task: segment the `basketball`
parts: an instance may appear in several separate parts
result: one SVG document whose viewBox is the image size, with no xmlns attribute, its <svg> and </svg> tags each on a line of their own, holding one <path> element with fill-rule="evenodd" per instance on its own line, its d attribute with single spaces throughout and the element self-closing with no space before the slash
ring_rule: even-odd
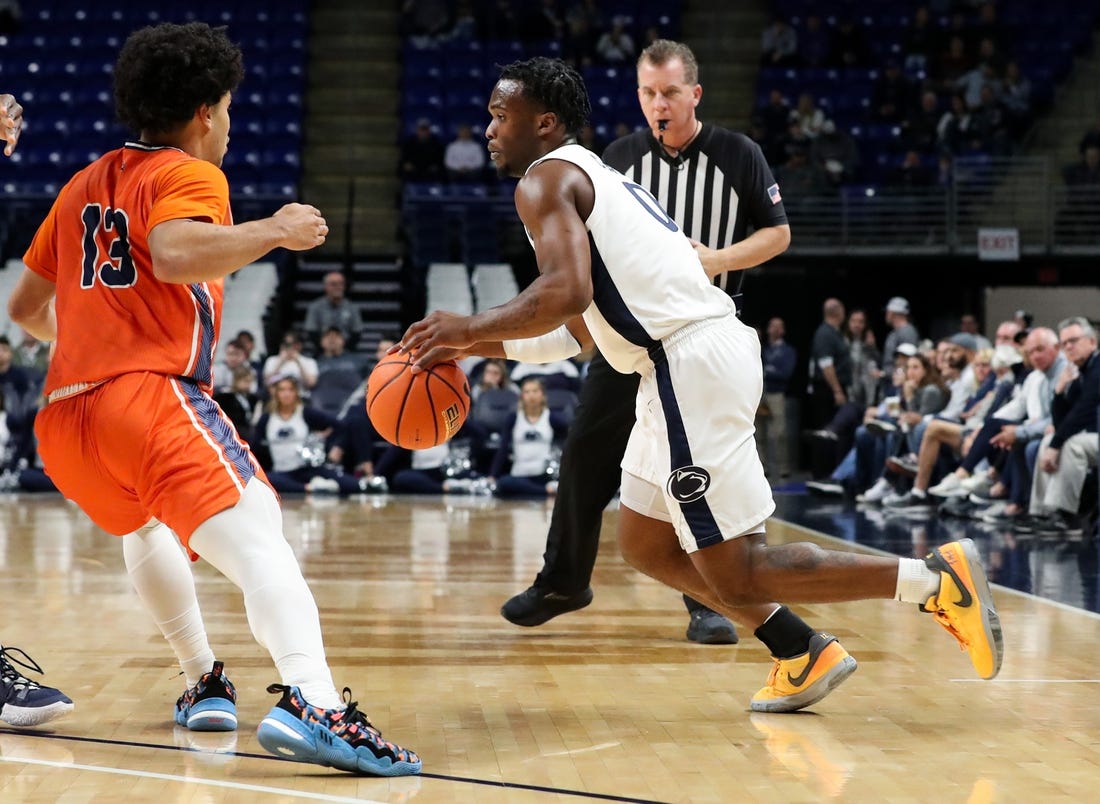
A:
<svg viewBox="0 0 1100 804">
<path fill-rule="evenodd" d="M 442 362 L 416 375 L 410 372 L 415 356 L 398 352 L 382 359 L 372 371 L 368 379 L 366 395 L 367 414 L 377 433 L 389 443 L 408 449 L 424 449 L 442 444 L 454 436 L 466 421 L 471 405 L 470 389 L 467 377 L 454 360 Z"/>
</svg>

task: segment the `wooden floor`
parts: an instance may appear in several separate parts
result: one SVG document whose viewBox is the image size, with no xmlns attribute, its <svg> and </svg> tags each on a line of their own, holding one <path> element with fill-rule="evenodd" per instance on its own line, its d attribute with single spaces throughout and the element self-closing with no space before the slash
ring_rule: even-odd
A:
<svg viewBox="0 0 1100 804">
<path fill-rule="evenodd" d="M 748 699 L 768 675 L 770 658 L 751 634 L 737 647 L 698 646 L 684 641 L 686 615 L 676 594 L 626 568 L 609 537 L 597 566 L 593 606 L 537 629 L 514 628 L 497 614 L 502 600 L 528 585 L 541 563 L 549 506 L 478 499 L 287 500 L 286 529 L 320 605 L 333 671 L 387 736 L 420 752 L 424 776 L 391 780 L 363 778 L 268 757 L 256 741 L 253 729 L 275 700 L 263 688 L 276 679 L 267 656 L 251 639 L 237 590 L 202 563 L 196 569 L 211 638 L 239 692 L 240 731 L 229 736 L 193 734 L 173 725 L 170 712 L 184 684 L 170 654 L 127 583 L 119 541 L 95 529 L 75 508 L 55 497 L 0 500 L 0 565 L 3 644 L 24 648 L 48 670 L 43 680 L 66 691 L 76 702 L 76 712 L 42 730 L 0 729 L 0 802 L 134 801 L 183 802 L 345 800 L 451 802 L 684 801 L 1093 801 L 1100 781 L 1100 620 L 1091 613 L 998 588 L 1006 644 L 1005 666 L 996 682 L 980 682 L 952 639 L 915 607 L 888 601 L 798 608 L 811 624 L 835 633 L 860 663 L 859 672 L 811 713 L 761 716 L 748 712 Z M 860 549 L 778 523 L 769 527 L 772 541 L 812 539 L 843 549 Z M 604 533 L 612 533 L 617 514 L 607 513 Z"/>
</svg>

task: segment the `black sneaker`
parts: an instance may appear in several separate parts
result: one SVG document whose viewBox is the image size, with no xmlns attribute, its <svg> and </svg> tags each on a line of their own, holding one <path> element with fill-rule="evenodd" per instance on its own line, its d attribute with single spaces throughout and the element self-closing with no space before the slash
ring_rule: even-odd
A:
<svg viewBox="0 0 1100 804">
<path fill-rule="evenodd" d="M 1063 510 L 1057 510 L 1045 516 L 1042 521 L 1033 522 L 1034 532 L 1040 535 L 1050 537 L 1057 536 L 1076 540 L 1082 536 L 1083 530 L 1079 518 Z"/>
<path fill-rule="evenodd" d="M 16 666 L 39 673 L 44 672 L 39 665 L 20 648 L 0 646 L 0 721 L 15 726 L 38 726 L 69 713 L 75 708 L 72 700 L 57 689 L 42 685 L 26 677 Z"/>
<path fill-rule="evenodd" d="M 864 424 L 867 430 L 877 435 L 882 436 L 896 432 L 897 428 L 896 424 L 887 420 L 878 419 L 874 419 Z"/>
<path fill-rule="evenodd" d="M 534 585 L 511 598 L 501 607 L 501 615 L 512 624 L 527 627 L 538 626 L 559 615 L 587 607 L 592 602 L 593 594 L 591 586 L 574 595 L 564 595 Z"/>
<path fill-rule="evenodd" d="M 947 499 L 940 505 L 938 512 L 941 517 L 974 518 L 979 518 L 978 513 L 980 507 L 965 497 L 954 496 Z"/>
<path fill-rule="evenodd" d="M 738 636 L 732 622 L 721 614 L 707 608 L 701 608 L 692 612 L 686 635 L 687 639 L 698 644 L 737 644 Z"/>
</svg>

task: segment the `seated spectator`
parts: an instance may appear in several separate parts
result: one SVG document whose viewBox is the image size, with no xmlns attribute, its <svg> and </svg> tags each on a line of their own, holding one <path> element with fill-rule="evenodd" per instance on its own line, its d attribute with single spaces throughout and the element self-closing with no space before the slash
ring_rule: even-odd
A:
<svg viewBox="0 0 1100 804">
<path fill-rule="evenodd" d="M 295 331 L 290 330 L 283 336 L 279 352 L 269 357 L 264 363 L 262 373 L 264 386 L 270 391 L 270 386 L 279 379 L 290 377 L 296 379 L 305 392 L 315 387 L 318 377 L 318 366 L 314 359 L 303 353 L 303 340 Z"/>
<path fill-rule="evenodd" d="M 479 397 L 484 391 L 492 389 L 497 390 L 502 389 L 514 392 L 518 402 L 519 386 L 511 380 L 507 362 L 499 358 L 489 358 L 482 361 L 469 372 L 471 383 L 471 400 L 476 403 Z"/>
<path fill-rule="evenodd" d="M 920 188 L 933 186 L 935 180 L 935 176 L 931 168 L 927 166 L 919 153 L 913 149 L 905 152 L 900 164 L 890 172 L 889 181 L 890 186 L 906 188 Z"/>
<path fill-rule="evenodd" d="M 858 68 L 871 66 L 870 50 L 862 30 L 856 20 L 850 16 L 841 18 L 833 33 L 830 58 L 830 66 L 842 68 Z"/>
<path fill-rule="evenodd" d="M 950 107 L 942 116 L 937 128 L 937 138 L 938 148 L 943 152 L 957 156 L 972 151 L 981 151 L 984 144 L 981 139 L 981 133 L 971 112 L 966 106 L 965 100 L 959 92 L 951 96 Z"/>
<path fill-rule="evenodd" d="M 214 385 L 215 392 L 231 392 L 237 382 L 234 376 L 236 369 L 243 366 L 252 369 L 247 359 L 247 353 L 243 344 L 235 340 L 225 344 L 223 360 L 216 364 L 213 371 Z M 258 386 L 255 369 L 249 371 L 252 378 L 252 386 L 247 390 L 251 393 L 257 392 Z"/>
<path fill-rule="evenodd" d="M 799 96 L 796 108 L 791 113 L 791 122 L 797 125 L 803 137 L 812 140 L 819 135 L 826 121 L 824 113 L 818 106 L 813 95 L 809 93 L 804 93 Z"/>
<path fill-rule="evenodd" d="M 485 143 L 474 140 L 471 125 L 463 123 L 457 127 L 455 139 L 447 144 L 444 154 L 444 164 L 449 180 L 458 182 L 477 181 L 483 179 L 487 160 Z"/>
<path fill-rule="evenodd" d="M 259 397 L 256 392 L 256 382 L 255 373 L 250 365 L 243 363 L 236 366 L 231 373 L 231 381 L 228 387 L 217 391 L 213 396 L 214 400 L 234 425 L 241 439 L 250 444 L 253 439 L 253 422 L 258 416 Z"/>
<path fill-rule="evenodd" d="M 601 60 L 608 64 L 632 64 L 636 54 L 634 42 L 631 36 L 626 30 L 627 18 L 623 16 L 615 16 L 612 20 L 611 28 L 600 36 L 596 45 L 596 53 Z"/>
<path fill-rule="evenodd" d="M 960 316 L 959 325 L 959 331 L 973 336 L 979 350 L 992 348 L 993 344 L 984 336 L 980 334 L 978 320 L 973 314 L 967 313 Z M 998 328 L 998 338 L 1003 329 L 1006 333 L 1004 343 L 1013 344 L 1012 338 L 1019 329 L 1013 322 L 1003 322 Z M 1007 330 L 1006 325 L 1012 323 L 1011 331 Z"/>
<path fill-rule="evenodd" d="M 367 414 L 362 393 L 346 405 L 339 418 L 340 425 L 328 440 L 328 461 L 331 465 L 340 467 L 347 473 L 359 478 L 361 488 L 371 493 L 389 489 L 384 477 L 375 467 L 383 448 L 383 441 L 376 431 Z"/>
<path fill-rule="evenodd" d="M 14 351 L 7 336 L 0 335 L 0 390 L 3 394 L 5 402 L 5 410 L 14 417 L 24 418 L 38 407 L 39 386 L 25 368 L 16 364 L 14 358 Z"/>
<path fill-rule="evenodd" d="M 352 349 L 356 347 L 364 326 L 358 307 L 346 297 L 346 279 L 341 271 L 331 271 L 323 277 L 323 295 L 308 304 L 302 333 L 308 339 L 311 352 L 318 349 L 320 336 L 324 331 L 331 327 L 338 327 L 344 334 L 347 348 Z"/>
<path fill-rule="evenodd" d="M 887 62 L 884 70 L 872 87 L 871 110 L 873 118 L 881 122 L 892 123 L 900 123 L 906 119 L 913 105 L 913 86 L 902 70 L 901 64 L 897 59 L 891 58 Z"/>
<path fill-rule="evenodd" d="M 548 472 L 553 454 L 553 443 L 563 441 L 569 424 L 559 415 L 551 413 L 547 404 L 545 387 L 539 377 L 529 376 L 520 383 L 520 403 L 503 428 L 504 435 L 492 464 L 490 480 L 495 483 L 497 495 L 502 497 L 521 496 L 545 496 L 555 494 L 557 485 L 556 478 Z"/>
<path fill-rule="evenodd" d="M 403 0 L 401 8 L 400 31 L 402 36 L 415 38 L 427 41 L 433 41 L 443 38 L 451 27 L 451 18 L 449 4 L 444 0 Z"/>
<path fill-rule="evenodd" d="M 1016 139 L 1020 138 L 1031 124 L 1033 113 L 1032 86 L 1030 80 L 1023 75 L 1016 61 L 1010 61 L 1006 63 L 1003 77 L 997 97 L 1005 112 L 1007 125 L 1010 133 Z"/>
<path fill-rule="evenodd" d="M 263 364 L 264 362 L 261 355 L 256 352 L 256 343 L 255 338 L 249 330 L 240 330 L 233 339 L 245 352 L 245 359 L 254 369 L 258 378 L 262 375 Z"/>
<path fill-rule="evenodd" d="M 1100 145 L 1086 147 L 1084 151 L 1080 162 L 1071 166 L 1064 171 L 1063 176 L 1066 184 L 1072 187 L 1093 187 L 1100 186 Z"/>
<path fill-rule="evenodd" d="M 953 90 L 963 95 L 964 100 L 968 109 L 975 110 L 981 105 L 981 92 L 983 88 L 989 87 L 995 91 L 999 88 L 999 83 L 996 79 L 991 65 L 986 62 L 982 62 L 955 80 Z"/>
<path fill-rule="evenodd" d="M 318 372 L 317 381 L 311 392 L 311 404 L 328 413 L 339 416 L 347 399 L 354 393 L 366 376 L 363 365 L 358 357 L 345 351 L 345 341 L 342 331 L 337 327 L 329 327 L 322 336 L 321 343 L 322 350 L 317 359 Z"/>
<path fill-rule="evenodd" d="M 768 67 L 789 67 L 797 64 L 799 47 L 797 32 L 792 28 L 782 16 L 776 15 L 768 27 L 761 33 L 761 66 Z"/>
<path fill-rule="evenodd" d="M 1074 317 L 1061 322 L 1058 327 L 1061 346 L 1068 362 L 1055 384 L 1051 408 L 1054 430 L 1043 437 L 1033 478 L 1029 509 L 1030 519 L 1025 521 L 1025 529 L 1033 533 L 1080 537 L 1082 530 L 1078 514 L 1083 486 L 1089 471 L 1096 466 L 1098 453 L 1097 412 L 1100 405 L 1100 357 L 1095 330 L 1085 317 Z"/>
<path fill-rule="evenodd" d="M 786 155 L 781 150 L 783 141 L 787 138 L 792 114 L 792 109 L 780 90 L 773 88 L 770 92 L 767 104 L 757 111 L 764 133 L 765 141 L 768 145 L 762 149 L 767 153 L 771 153 L 775 158 L 769 158 L 769 164 L 778 164 L 785 160 Z"/>
<path fill-rule="evenodd" d="M 389 487 L 394 493 L 417 494 L 492 494 L 492 486 L 487 478 L 478 477 L 473 471 L 466 444 L 461 440 L 464 434 L 461 429 L 454 439 L 441 445 L 421 450 L 407 450 L 393 445 L 385 451 L 376 464 L 375 471 L 378 476 L 390 477 Z M 407 468 L 395 468 L 406 462 Z"/>
<path fill-rule="evenodd" d="M 813 140 L 810 151 L 811 162 L 819 168 L 832 186 L 836 187 L 854 180 L 858 171 L 860 159 L 858 147 L 853 137 L 845 131 L 838 128 L 832 120 L 825 120 L 818 137 Z"/>
<path fill-rule="evenodd" d="M 265 468 L 272 486 L 279 494 L 313 492 L 349 494 L 361 491 L 358 480 L 324 464 L 325 457 L 324 440 L 339 423 L 336 417 L 304 404 L 298 378 L 284 375 L 275 377 L 266 411 L 256 422 L 254 442 L 257 457 Z"/>
<path fill-rule="evenodd" d="M 832 37 L 819 14 L 809 13 L 806 18 L 804 30 L 798 35 L 797 44 L 797 52 L 798 60 L 801 66 L 813 69 L 826 67 L 830 58 Z"/>
<path fill-rule="evenodd" d="M 791 473 L 791 447 L 788 438 L 786 401 L 797 362 L 796 350 L 785 341 L 785 323 L 782 318 L 774 317 L 767 322 L 766 340 L 762 350 L 763 374 L 763 393 L 757 415 L 758 446 L 766 475 L 772 478 L 788 478 Z"/>
<path fill-rule="evenodd" d="M 981 88 L 979 105 L 972 113 L 974 122 L 981 145 L 981 150 L 1000 156 L 1010 155 L 1011 145 L 1005 113 L 998 100 L 993 87 L 988 85 Z"/>
<path fill-rule="evenodd" d="M 594 153 L 598 155 L 602 154 L 607 145 L 605 141 L 598 137 L 595 130 L 590 123 L 585 123 L 582 127 L 578 139 L 578 143 Z"/>
<path fill-rule="evenodd" d="M 549 41 L 560 41 L 565 31 L 565 18 L 557 6 L 557 0 L 542 0 L 536 3 L 524 3 L 520 19 L 520 38 L 525 42 L 539 43 Z"/>
<path fill-rule="evenodd" d="M 563 57 L 579 67 L 587 66 L 595 59 L 597 36 L 604 26 L 602 13 L 599 7 L 599 0 L 579 0 L 571 5 L 565 14 L 566 28 L 565 38 L 562 45 Z"/>
<path fill-rule="evenodd" d="M 444 159 L 445 146 L 441 139 L 433 132 L 430 119 L 422 118 L 417 121 L 415 132 L 403 139 L 400 147 L 399 168 L 398 172 L 401 179 L 407 181 L 441 181 L 445 178 Z"/>
<path fill-rule="evenodd" d="M 948 40 L 948 49 L 939 55 L 935 68 L 932 73 L 942 91 L 954 92 L 955 83 L 960 77 L 972 68 L 973 64 L 972 60 L 966 51 L 965 39 L 959 35 L 952 35 Z"/>
<path fill-rule="evenodd" d="M 455 6 L 453 25 L 444 38 L 450 41 L 480 41 L 479 23 L 472 0 L 458 0 Z"/>
<path fill-rule="evenodd" d="M 775 170 L 775 177 L 783 191 L 784 201 L 789 209 L 800 201 L 823 193 L 829 186 L 823 170 L 810 161 L 808 148 L 798 145 L 790 145 L 788 149 L 788 156 L 786 162 Z"/>
<path fill-rule="evenodd" d="M 575 362 L 571 360 L 560 360 L 547 363 L 519 363 L 512 370 L 510 375 L 512 381 L 522 384 L 522 379 L 533 375 L 539 377 L 547 390 L 559 389 L 571 391 L 575 393 L 579 391 L 581 381 L 580 370 Z"/>
<path fill-rule="evenodd" d="M 42 384 L 50 361 L 50 345 L 36 338 L 24 329 L 21 329 L 21 336 L 20 341 L 13 351 L 13 364 L 23 368 L 31 379 L 40 388 Z"/>
<path fill-rule="evenodd" d="M 906 149 L 916 151 L 922 155 L 930 155 L 935 153 L 939 136 L 938 127 L 943 115 L 939 105 L 939 99 L 935 92 L 929 90 L 921 93 L 919 106 L 902 123 L 902 143 Z"/>
<path fill-rule="evenodd" d="M 920 5 L 914 12 L 903 39 L 904 67 L 911 72 L 927 71 L 940 48 L 941 35 L 934 23 L 926 5 Z"/>
</svg>

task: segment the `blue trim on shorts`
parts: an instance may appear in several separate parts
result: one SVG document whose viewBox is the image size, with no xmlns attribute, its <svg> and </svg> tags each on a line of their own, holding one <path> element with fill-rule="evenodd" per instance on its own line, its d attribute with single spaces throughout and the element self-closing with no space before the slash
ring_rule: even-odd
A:
<svg viewBox="0 0 1100 804">
<path fill-rule="evenodd" d="M 694 464 L 681 412 L 677 400 L 666 355 L 662 346 L 658 345 L 650 349 L 650 355 L 654 360 L 655 377 L 663 413 L 665 418 L 670 450 L 670 473 L 676 469 Z M 704 496 L 691 502 L 678 504 L 698 547 L 702 548 L 722 542 L 724 538 Z"/>
<path fill-rule="evenodd" d="M 208 431 L 214 440 L 223 448 L 225 456 L 236 469 L 244 486 L 256 473 L 249 448 L 242 443 L 234 427 L 224 418 L 218 405 L 209 395 L 205 394 L 197 384 L 182 378 L 179 384 L 199 421 Z"/>
</svg>

